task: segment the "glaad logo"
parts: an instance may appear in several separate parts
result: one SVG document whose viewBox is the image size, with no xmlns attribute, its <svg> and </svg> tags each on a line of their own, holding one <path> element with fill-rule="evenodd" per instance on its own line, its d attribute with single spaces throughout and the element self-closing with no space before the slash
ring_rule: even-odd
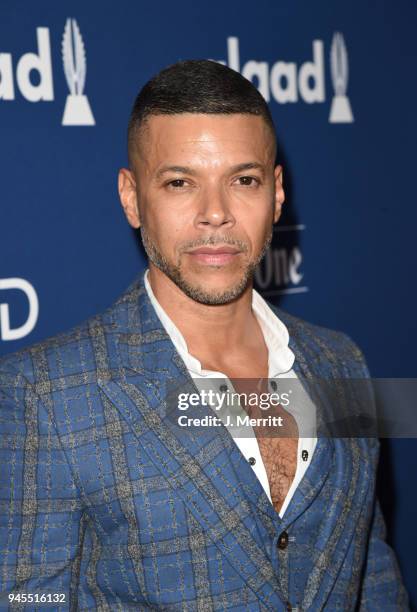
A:
<svg viewBox="0 0 417 612">
<path fill-rule="evenodd" d="M 0 303 L 0 339 L 7 341 L 20 339 L 28 335 L 34 328 L 37 322 L 39 311 L 39 301 L 35 289 L 27 280 L 20 278 L 9 278 L 5 279 L 0 279 L 0 290 L 20 290 L 26 295 L 29 305 L 29 313 L 26 322 L 22 325 L 16 328 L 11 328 L 10 321 L 9 305 L 5 303 Z"/>
<path fill-rule="evenodd" d="M 299 67 L 293 62 L 276 61 L 270 68 L 267 62 L 250 60 L 241 67 L 240 62 L 239 41 L 238 37 L 229 37 L 227 41 L 228 55 L 228 66 L 239 72 L 249 80 L 257 79 L 257 85 L 260 92 L 268 103 L 272 97 L 279 103 L 284 104 L 298 101 L 299 95 L 306 103 L 325 102 L 324 73 L 324 63 L 323 42 L 319 40 L 313 41 L 313 61 L 306 62 Z"/>
<path fill-rule="evenodd" d="M 20 59 L 17 64 L 16 71 L 16 77 L 18 89 L 24 98 L 31 102 L 46 101 L 51 101 L 54 99 L 51 56 L 49 32 L 49 28 L 37 28 L 36 32 L 37 34 L 38 54 L 32 53 L 25 53 Z M 12 57 L 10 53 L 0 53 L 0 100 L 15 100 L 15 91 L 12 64 Z M 39 82 L 35 85 L 31 82 L 30 75 L 31 71 L 38 71 L 39 78 Z"/>
<path fill-rule="evenodd" d="M 347 52 L 343 36 L 341 33 L 336 32 L 333 37 L 331 48 L 330 58 L 331 74 L 333 87 L 335 94 L 332 101 L 331 109 L 329 118 L 329 122 L 334 123 L 350 123 L 354 121 L 349 99 L 346 95 L 348 79 L 348 59 Z"/>
<path fill-rule="evenodd" d="M 65 77 L 71 94 L 67 96 L 62 125 L 95 125 L 95 121 L 87 98 L 83 93 L 85 85 L 86 71 L 86 60 L 84 44 L 76 19 L 67 19 L 62 40 L 62 55 Z M 49 28 L 39 27 L 36 30 L 38 53 L 24 53 L 16 64 L 16 75 L 17 87 L 22 96 L 30 102 L 53 101 L 54 96 L 50 36 Z M 15 99 L 15 86 L 11 53 L 0 53 L 0 100 L 10 101 Z M 37 84 L 33 83 L 33 71 L 38 74 Z"/>
<path fill-rule="evenodd" d="M 228 60 L 220 62 L 239 72 L 250 81 L 255 80 L 259 90 L 267 102 L 271 102 L 271 97 L 280 104 L 297 103 L 300 99 L 309 104 L 316 103 L 322 103 L 326 102 L 324 56 L 324 44 L 322 40 L 314 40 L 312 44 L 312 61 L 306 61 L 299 66 L 294 62 L 277 61 L 271 66 L 265 61 L 250 60 L 241 66 L 240 58 L 239 39 L 235 37 L 227 37 Z M 341 33 L 334 33 L 330 56 L 332 80 L 335 93 L 329 118 L 330 123 L 344 123 L 353 122 L 353 118 L 346 92 L 347 88 L 348 62 L 347 50 Z"/>
<path fill-rule="evenodd" d="M 68 18 L 66 24 L 62 41 L 62 54 L 64 70 L 66 79 L 70 93 L 67 98 L 62 121 L 62 125 L 95 125 L 95 121 L 87 98 L 83 93 L 85 84 L 86 72 L 86 61 L 84 43 L 76 20 Z"/>
</svg>

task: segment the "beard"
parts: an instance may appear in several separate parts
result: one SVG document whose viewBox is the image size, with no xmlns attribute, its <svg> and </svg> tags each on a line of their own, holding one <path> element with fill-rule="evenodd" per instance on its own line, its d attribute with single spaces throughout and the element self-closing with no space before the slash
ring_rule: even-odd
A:
<svg viewBox="0 0 417 612">
<path fill-rule="evenodd" d="M 221 305 L 229 303 L 241 296 L 251 282 L 256 268 L 262 259 L 270 245 L 272 238 L 273 232 L 272 224 L 270 230 L 265 239 L 261 251 L 255 258 L 247 260 L 241 268 L 238 280 L 228 288 L 221 291 L 208 290 L 201 285 L 187 281 L 184 275 L 179 258 L 178 264 L 171 263 L 159 250 L 143 226 L 141 228 L 141 235 L 144 248 L 149 260 L 174 283 L 182 292 L 195 301 L 207 305 Z M 187 249 L 208 245 L 227 244 L 239 248 L 244 254 L 248 252 L 248 247 L 245 242 L 226 236 L 212 236 L 207 238 L 188 242 L 180 248 L 180 254 Z"/>
</svg>

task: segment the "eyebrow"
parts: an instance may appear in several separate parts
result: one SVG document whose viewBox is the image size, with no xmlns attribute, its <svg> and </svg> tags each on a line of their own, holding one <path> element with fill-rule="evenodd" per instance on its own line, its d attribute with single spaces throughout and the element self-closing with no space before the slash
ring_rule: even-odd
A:
<svg viewBox="0 0 417 612">
<path fill-rule="evenodd" d="M 245 170 L 249 170 L 253 169 L 256 170 L 260 170 L 263 174 L 265 171 L 265 169 L 263 164 L 256 162 L 248 162 L 250 163 L 245 163 L 239 164 L 235 166 L 231 169 L 231 173 L 240 172 Z"/>
<path fill-rule="evenodd" d="M 185 174 L 194 175 L 196 174 L 196 171 L 189 167 L 183 166 L 173 165 L 169 165 L 171 166 L 164 166 L 160 168 L 156 174 L 156 178 L 158 179 L 159 178 L 164 174 L 169 172 Z"/>
<path fill-rule="evenodd" d="M 183 174 L 194 175 L 198 174 L 196 170 L 192 169 L 191 167 L 175 165 L 170 165 L 161 167 L 157 172 L 155 178 L 158 179 L 164 174 L 170 172 Z M 239 172 L 252 169 L 259 170 L 263 173 L 266 171 L 263 165 L 257 162 L 248 162 L 235 165 L 230 170 L 230 174 L 234 174 L 235 172 Z"/>
</svg>

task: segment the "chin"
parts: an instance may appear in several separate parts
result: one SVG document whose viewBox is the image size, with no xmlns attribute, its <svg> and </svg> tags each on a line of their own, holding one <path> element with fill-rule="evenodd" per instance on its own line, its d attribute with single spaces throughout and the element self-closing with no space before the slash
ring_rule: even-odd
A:
<svg viewBox="0 0 417 612">
<path fill-rule="evenodd" d="M 247 287 L 250 279 L 247 274 L 241 274 L 231 279 L 226 279 L 221 283 L 219 278 L 211 278 L 206 280 L 200 274 L 198 278 L 184 277 L 177 283 L 179 287 L 187 296 L 200 303 L 208 305 L 217 305 L 229 303 L 240 297 Z"/>
<path fill-rule="evenodd" d="M 239 270 L 238 272 L 235 270 L 226 270 L 220 267 L 213 266 L 208 269 L 205 268 L 200 271 L 182 275 L 182 277 L 186 283 L 200 287 L 208 291 L 218 292 L 221 291 L 227 291 L 243 282 L 243 279 L 247 278 L 245 271 Z"/>
</svg>

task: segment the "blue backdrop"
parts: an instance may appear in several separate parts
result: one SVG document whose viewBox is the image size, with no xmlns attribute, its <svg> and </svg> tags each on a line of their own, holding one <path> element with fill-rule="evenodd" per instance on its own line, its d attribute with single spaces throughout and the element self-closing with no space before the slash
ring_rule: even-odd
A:
<svg viewBox="0 0 417 612">
<path fill-rule="evenodd" d="M 117 171 L 126 164 L 126 128 L 131 105 L 140 87 L 161 68 L 182 58 L 209 58 L 224 62 L 254 81 L 268 101 L 276 124 L 288 198 L 284 214 L 267 257 L 257 273 L 257 285 L 268 298 L 307 320 L 347 332 L 363 349 L 374 377 L 414 377 L 417 373 L 415 347 L 417 343 L 415 270 L 417 213 L 415 192 L 417 80 L 417 5 L 414 0 L 301 1 L 257 0 L 157 3 L 127 1 L 94 3 L 38 1 L 34 3 L 3 1 L 0 10 L 0 161 L 1 165 L 0 280 L 0 354 L 11 352 L 72 326 L 111 303 L 146 264 L 135 234 L 127 225 L 118 202 Z M 396 551 L 410 593 L 417 602 L 415 551 L 417 547 L 417 495 L 413 461 L 417 446 L 416 440 L 383 441 L 379 489 L 389 529 L 389 538 Z"/>
</svg>

